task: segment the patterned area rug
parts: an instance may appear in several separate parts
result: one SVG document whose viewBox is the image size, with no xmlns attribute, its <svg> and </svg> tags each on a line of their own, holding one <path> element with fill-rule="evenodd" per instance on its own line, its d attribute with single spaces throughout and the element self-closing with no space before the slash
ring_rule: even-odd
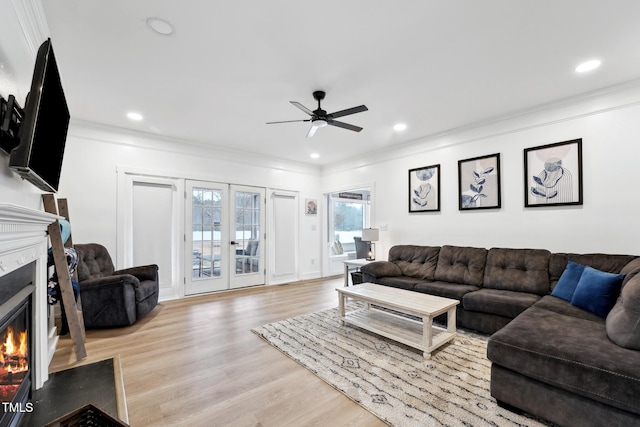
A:
<svg viewBox="0 0 640 427">
<path fill-rule="evenodd" d="M 541 426 L 546 425 L 534 419 L 519 415 L 499 407 L 490 395 L 490 362 L 486 357 L 486 338 L 461 332 L 454 341 L 433 352 L 430 360 L 424 359 L 421 352 L 355 327 L 339 325 L 336 308 L 256 327 L 253 332 L 391 426 Z M 350 310 L 357 307 L 351 303 L 346 307 Z"/>
</svg>

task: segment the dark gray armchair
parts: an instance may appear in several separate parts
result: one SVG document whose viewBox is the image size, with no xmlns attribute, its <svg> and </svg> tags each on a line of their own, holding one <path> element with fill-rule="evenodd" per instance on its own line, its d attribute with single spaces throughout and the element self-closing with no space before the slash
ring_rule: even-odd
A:
<svg viewBox="0 0 640 427">
<path fill-rule="evenodd" d="M 117 327 L 130 325 L 148 314 L 157 305 L 159 288 L 158 275 L 158 265 L 152 265 L 134 267 L 115 271 L 112 260 L 107 250 L 103 245 L 93 244 L 74 244 L 79 257 L 77 269 L 85 328 Z"/>
</svg>

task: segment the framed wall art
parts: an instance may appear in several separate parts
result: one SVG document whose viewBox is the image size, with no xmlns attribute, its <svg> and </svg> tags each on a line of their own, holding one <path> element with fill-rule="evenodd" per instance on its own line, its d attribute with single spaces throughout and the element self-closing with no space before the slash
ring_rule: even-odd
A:
<svg viewBox="0 0 640 427">
<path fill-rule="evenodd" d="M 435 165 L 422 167 L 409 170 L 409 213 L 416 212 L 429 212 L 440 211 L 440 165 Z"/>
<path fill-rule="evenodd" d="M 500 153 L 462 160 L 458 161 L 459 201 L 459 210 L 467 210 L 501 208 L 500 165 Z"/>
<path fill-rule="evenodd" d="M 524 149 L 525 207 L 557 206 L 568 205 L 583 205 L 582 174 L 582 139 L 577 139 Z"/>
<path fill-rule="evenodd" d="M 317 199 L 305 199 L 305 214 L 308 215 L 317 215 L 318 211 L 317 210 L 318 206 Z"/>
</svg>

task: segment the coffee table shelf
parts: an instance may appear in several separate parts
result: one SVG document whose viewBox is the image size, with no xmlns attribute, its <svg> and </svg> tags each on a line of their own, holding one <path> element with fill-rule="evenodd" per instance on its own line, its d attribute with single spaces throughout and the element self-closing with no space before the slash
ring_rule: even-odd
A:
<svg viewBox="0 0 640 427">
<path fill-rule="evenodd" d="M 425 358 L 430 358 L 433 351 L 456 337 L 456 325 L 455 312 L 458 301 L 369 283 L 365 283 L 351 288 L 337 288 L 339 296 L 339 320 L 344 324 L 345 322 L 417 349 L 422 350 Z M 367 303 L 368 308 L 345 312 L 345 298 L 350 298 Z M 433 318 L 444 312 L 448 313 L 448 324 L 446 329 L 433 325 Z M 383 310 L 376 309 L 372 304 L 421 318 L 422 322 L 415 320 Z"/>
</svg>

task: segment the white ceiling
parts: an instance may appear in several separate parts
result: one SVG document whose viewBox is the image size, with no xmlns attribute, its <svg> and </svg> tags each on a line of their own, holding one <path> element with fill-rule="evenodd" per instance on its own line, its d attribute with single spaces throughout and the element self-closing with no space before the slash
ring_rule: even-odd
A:
<svg viewBox="0 0 640 427">
<path fill-rule="evenodd" d="M 273 0 L 218 1 L 196 0 L 58 0 L 43 3 L 72 118 L 164 136 L 191 143 L 204 144 L 317 165 L 326 165 L 399 144 L 519 112 L 640 78 L 640 0 L 417 0 L 389 1 L 353 0 L 312 2 Z M 327 91 L 322 107 L 329 112 L 365 104 L 370 110 L 339 119 L 365 129 L 358 133 L 334 127 L 320 128 L 313 138 L 306 139 L 309 123 L 265 124 L 269 121 L 306 119 L 306 115 L 288 102 L 294 100 L 314 110 L 313 90 Z M 174 36 L 162 36 L 152 32 L 145 23 L 150 16 L 170 21 L 175 27 Z M 579 62 L 594 58 L 602 59 L 602 67 L 583 76 L 572 71 Z M 145 115 L 142 122 L 132 122 L 125 117 L 130 110 Z M 407 130 L 396 134 L 391 127 L 399 121 L 408 124 Z M 316 161 L 308 156 L 314 151 L 321 155 Z"/>
</svg>

